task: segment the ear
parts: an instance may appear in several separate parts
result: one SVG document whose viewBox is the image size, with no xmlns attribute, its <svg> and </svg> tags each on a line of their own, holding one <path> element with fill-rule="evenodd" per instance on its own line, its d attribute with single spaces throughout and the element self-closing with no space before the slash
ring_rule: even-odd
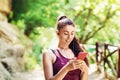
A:
<svg viewBox="0 0 120 80">
<path fill-rule="evenodd" d="M 56 29 L 56 34 L 59 35 L 59 31 L 57 30 Z"/>
</svg>

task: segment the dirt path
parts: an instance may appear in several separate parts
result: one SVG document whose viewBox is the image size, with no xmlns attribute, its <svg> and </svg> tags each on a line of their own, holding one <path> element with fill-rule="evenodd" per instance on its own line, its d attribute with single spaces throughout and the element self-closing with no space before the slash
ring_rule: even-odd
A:
<svg viewBox="0 0 120 80">
<path fill-rule="evenodd" d="M 19 72 L 14 74 L 13 75 L 12 80 L 45 80 L 44 77 L 42 69 L 36 69 L 31 71 L 20 73 Z"/>
<path fill-rule="evenodd" d="M 14 74 L 12 80 L 45 80 L 44 77 L 43 70 L 39 68 L 36 69 L 31 71 L 20 73 L 18 73 Z M 104 79 L 104 75 L 98 71 L 97 70 L 96 65 L 90 65 L 89 72 L 88 80 L 107 80 L 109 79 Z"/>
</svg>

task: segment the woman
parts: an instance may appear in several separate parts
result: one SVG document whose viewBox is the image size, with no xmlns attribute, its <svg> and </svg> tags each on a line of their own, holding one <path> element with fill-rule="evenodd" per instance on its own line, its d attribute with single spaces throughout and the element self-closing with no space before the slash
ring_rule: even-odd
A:
<svg viewBox="0 0 120 80">
<path fill-rule="evenodd" d="M 61 16 L 58 20 L 56 33 L 57 33 L 59 40 L 58 47 L 56 49 L 50 50 L 47 51 L 43 53 L 43 66 L 44 70 L 45 80 L 88 80 L 88 68 L 87 64 L 88 64 L 87 58 L 83 59 L 85 60 L 76 59 L 75 56 L 76 58 L 79 52 L 83 52 L 82 48 L 80 47 L 78 42 L 75 36 L 75 26 L 73 22 L 68 18 L 65 16 Z"/>
</svg>

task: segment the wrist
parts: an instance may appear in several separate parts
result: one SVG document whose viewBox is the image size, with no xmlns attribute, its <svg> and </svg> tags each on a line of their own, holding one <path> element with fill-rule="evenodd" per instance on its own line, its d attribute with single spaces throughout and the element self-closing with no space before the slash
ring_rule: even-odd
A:
<svg viewBox="0 0 120 80">
<path fill-rule="evenodd" d="M 86 70 L 81 73 L 85 74 L 88 74 L 88 70 Z"/>
<path fill-rule="evenodd" d="M 65 72 L 69 72 L 69 70 L 66 66 L 64 69 Z"/>
<path fill-rule="evenodd" d="M 67 72 L 69 72 L 71 69 L 69 63 L 68 63 L 64 66 L 64 70 Z"/>
<path fill-rule="evenodd" d="M 83 73 L 87 73 L 88 75 L 88 66 L 87 68 L 83 70 Z"/>
</svg>

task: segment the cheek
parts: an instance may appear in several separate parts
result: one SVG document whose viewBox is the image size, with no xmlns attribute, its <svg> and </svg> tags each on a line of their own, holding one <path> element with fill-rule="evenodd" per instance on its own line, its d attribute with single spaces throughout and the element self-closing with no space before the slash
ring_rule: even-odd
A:
<svg viewBox="0 0 120 80">
<path fill-rule="evenodd" d="M 70 38 L 73 39 L 74 37 L 74 35 L 71 35 Z"/>
<path fill-rule="evenodd" d="M 72 41 L 74 37 L 74 36 L 73 34 Z"/>
<path fill-rule="evenodd" d="M 71 38 L 72 41 L 74 37 L 74 34 Z"/>
<path fill-rule="evenodd" d="M 60 36 L 58 37 L 63 40 L 67 38 L 67 36 L 62 35 Z"/>
<path fill-rule="evenodd" d="M 59 40 L 63 42 L 67 39 L 67 36 L 63 35 L 59 35 Z"/>
</svg>

